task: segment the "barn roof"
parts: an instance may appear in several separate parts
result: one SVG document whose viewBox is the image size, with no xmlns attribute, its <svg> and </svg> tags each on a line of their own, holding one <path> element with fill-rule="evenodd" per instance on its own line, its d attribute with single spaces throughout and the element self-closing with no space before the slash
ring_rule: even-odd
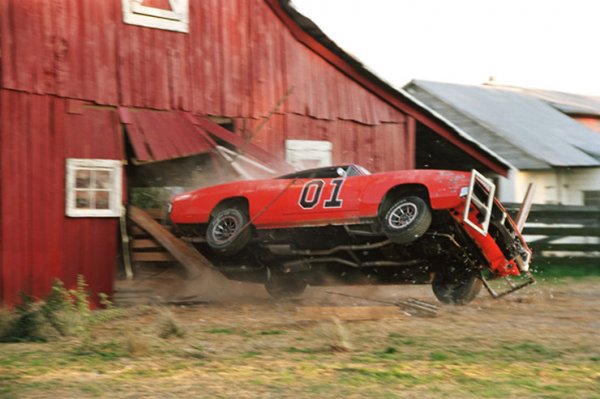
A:
<svg viewBox="0 0 600 399">
<path fill-rule="evenodd" d="M 404 88 L 458 126 L 479 141 L 520 169 L 547 169 L 553 167 L 593 167 L 600 166 L 600 136 L 556 109 L 539 99 L 518 91 L 492 86 L 474 86 L 417 80 L 413 80 Z"/>
<path fill-rule="evenodd" d="M 342 49 L 333 41 L 311 20 L 297 11 L 290 2 L 290 0 L 266 0 L 276 12 L 280 9 L 284 11 L 291 21 L 278 14 L 296 38 L 312 49 L 347 75 L 353 78 L 379 96 L 403 111 L 416 117 L 416 119 L 423 123 L 425 119 L 437 121 L 444 129 L 433 129 L 438 133 L 480 161 L 493 170 L 505 174 L 507 170 L 515 167 L 511 162 L 488 146 L 441 114 L 411 94 L 401 89 L 397 89 L 374 73 L 360 61 Z M 302 34 L 310 36 L 312 41 L 303 39 Z M 416 115 L 412 111 L 417 110 Z"/>
</svg>

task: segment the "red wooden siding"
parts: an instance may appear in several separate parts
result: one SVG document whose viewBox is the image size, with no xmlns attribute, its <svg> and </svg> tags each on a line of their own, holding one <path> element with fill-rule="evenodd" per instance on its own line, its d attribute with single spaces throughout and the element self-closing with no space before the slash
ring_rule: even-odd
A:
<svg viewBox="0 0 600 399">
<path fill-rule="evenodd" d="M 150 108 L 191 110 L 195 113 L 255 118 L 266 114 L 291 86 L 295 89 L 282 111 L 322 119 L 345 119 L 373 125 L 383 122 L 401 122 L 402 114 L 338 71 L 331 65 L 296 40 L 262 0 L 206 0 L 190 2 L 190 34 L 184 34 L 122 24 L 121 0 L 85 1 L 47 0 L 0 0 L 2 51 L 2 86 L 6 88 L 90 100 L 98 103 Z"/>
<path fill-rule="evenodd" d="M 0 287 L 0 300 L 7 304 L 13 303 L 21 290 L 39 297 L 47 293 L 54 278 L 59 278 L 69 285 L 75 285 L 77 275 L 83 274 L 94 292 L 111 292 L 113 280 L 118 227 L 118 220 L 99 218 L 66 218 L 65 213 L 65 159 L 71 157 L 83 158 L 122 159 L 123 146 L 116 109 L 98 107 L 70 107 L 67 100 L 54 97 L 0 90 L 0 158 L 1 166 L 0 207 L 2 248 L 0 263 L 0 275 L 4 277 Z M 71 114 L 68 110 L 80 108 L 82 114 Z"/>
</svg>

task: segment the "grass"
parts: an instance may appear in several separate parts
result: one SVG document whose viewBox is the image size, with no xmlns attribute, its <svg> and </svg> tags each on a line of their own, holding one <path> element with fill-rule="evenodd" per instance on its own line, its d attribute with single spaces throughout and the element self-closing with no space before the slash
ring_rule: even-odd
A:
<svg viewBox="0 0 600 399">
<path fill-rule="evenodd" d="M 580 280 L 600 277 L 600 266 L 592 264 L 582 265 L 575 264 L 571 265 L 563 264 L 555 264 L 535 266 L 535 260 L 532 269 L 532 271 L 536 277 L 541 280 L 548 280 L 556 282 L 564 282 L 570 279 L 575 279 Z"/>
<path fill-rule="evenodd" d="M 0 398 L 27 397 L 73 397 L 84 398 L 103 397 L 110 391 L 112 397 L 179 397 L 183 398 L 272 397 L 311 397 L 386 398 L 409 397 L 444 398 L 450 397 L 473 398 L 527 397 L 552 398 L 576 397 L 587 398 L 600 397 L 600 351 L 597 346 L 597 297 L 595 302 L 568 302 L 529 304 L 510 302 L 479 303 L 469 308 L 452 308 L 435 320 L 402 317 L 360 322 L 296 323 L 291 310 L 256 307 L 248 319 L 241 318 L 236 307 L 171 309 L 161 312 L 132 308 L 119 318 L 99 318 L 86 338 L 57 336 L 47 342 L 0 343 Z M 594 279 L 565 282 L 565 292 L 578 293 L 592 291 Z"/>
</svg>

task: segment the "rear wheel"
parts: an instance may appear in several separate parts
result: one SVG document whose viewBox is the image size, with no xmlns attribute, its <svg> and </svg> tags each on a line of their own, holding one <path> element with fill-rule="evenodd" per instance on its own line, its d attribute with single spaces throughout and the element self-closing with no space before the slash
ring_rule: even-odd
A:
<svg viewBox="0 0 600 399">
<path fill-rule="evenodd" d="M 435 276 L 432 283 L 432 289 L 437 299 L 441 302 L 447 304 L 463 305 L 469 303 L 477 296 L 481 289 L 483 284 L 481 278 L 474 272 L 470 272 L 454 275 L 442 272 L 436 272 Z"/>
<path fill-rule="evenodd" d="M 207 243 L 212 250 L 221 255 L 226 256 L 233 256 L 242 250 L 249 242 L 252 234 L 251 229 L 247 226 L 249 219 L 245 211 L 237 206 L 234 205 L 216 212 L 210 221 L 207 228 L 206 239 Z"/>
<path fill-rule="evenodd" d="M 399 244 L 406 244 L 414 241 L 423 235 L 428 229 L 431 224 L 432 218 L 432 213 L 426 201 L 417 196 L 408 196 L 394 201 L 390 207 L 384 210 L 380 217 L 384 232 L 392 242 Z"/>
</svg>

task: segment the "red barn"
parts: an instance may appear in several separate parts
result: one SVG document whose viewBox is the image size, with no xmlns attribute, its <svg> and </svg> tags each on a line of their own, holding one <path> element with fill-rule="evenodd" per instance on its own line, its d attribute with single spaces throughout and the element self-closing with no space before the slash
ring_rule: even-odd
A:
<svg viewBox="0 0 600 399">
<path fill-rule="evenodd" d="M 390 87 L 330 42 L 312 23 L 293 10 L 285 0 L 0 0 L 0 303 L 14 304 L 21 290 L 38 297 L 45 294 L 56 277 L 73 286 L 79 273 L 84 275 L 92 291 L 111 293 L 119 247 L 119 215 L 131 182 L 153 166 L 167 170 L 172 160 L 211 159 L 215 141 L 248 152 L 274 168 L 286 157 L 286 144 L 297 138 L 325 144 L 333 163 L 355 162 L 375 171 L 429 166 L 417 160 L 416 152 L 434 154 L 439 144 L 453 155 L 432 163 L 464 170 L 473 166 L 493 173 L 506 174 L 507 165 L 409 96 Z"/>
</svg>

